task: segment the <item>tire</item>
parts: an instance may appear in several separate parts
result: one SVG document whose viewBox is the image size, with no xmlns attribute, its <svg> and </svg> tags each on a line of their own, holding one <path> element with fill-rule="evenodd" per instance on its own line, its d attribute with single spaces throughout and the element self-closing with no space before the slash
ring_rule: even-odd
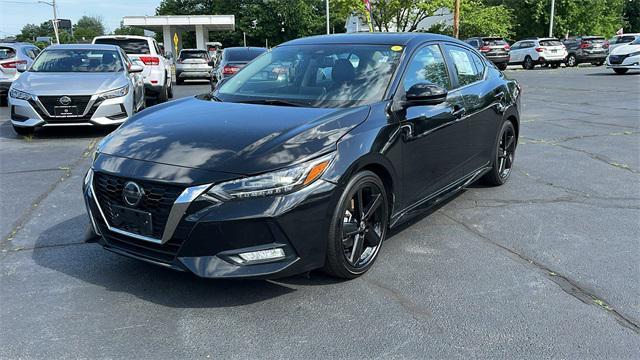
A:
<svg viewBox="0 0 640 360">
<path fill-rule="evenodd" d="M 492 169 L 481 178 L 482 182 L 491 186 L 500 186 L 507 182 L 510 176 L 515 154 L 517 143 L 516 133 L 513 123 L 510 121 L 505 121 L 501 126 L 493 153 Z M 504 148 L 505 138 L 506 140 L 506 151 Z"/>
<path fill-rule="evenodd" d="M 3 107 L 8 106 L 8 97 L 4 96 L 0 96 L 0 107 Z"/>
<path fill-rule="evenodd" d="M 184 80 L 180 78 L 176 78 L 176 84 L 178 85 L 182 85 L 184 84 Z"/>
<path fill-rule="evenodd" d="M 332 276 L 345 279 L 353 279 L 363 274 L 370 269 L 377 258 L 379 251 L 386 236 L 389 218 L 388 200 L 384 185 L 378 176 L 371 171 L 362 171 L 353 176 L 347 184 L 336 206 L 329 228 L 326 262 L 323 271 Z"/>
<path fill-rule="evenodd" d="M 531 70 L 535 67 L 535 64 L 531 58 L 532 57 L 526 56 L 522 65 L 524 69 Z"/>
<path fill-rule="evenodd" d="M 550 66 L 552 69 L 555 69 L 559 67 L 561 65 L 558 63 L 551 63 Z"/>
<path fill-rule="evenodd" d="M 624 68 L 615 68 L 613 69 L 615 73 L 619 75 L 623 75 L 627 73 L 628 69 Z"/>
<path fill-rule="evenodd" d="M 35 130 L 35 128 L 31 127 L 27 127 L 13 126 L 13 128 L 16 133 L 17 134 L 23 136 L 31 136 L 34 134 Z"/>
<path fill-rule="evenodd" d="M 169 90 L 169 85 L 168 85 L 165 80 L 165 85 L 161 90 L 157 97 L 157 101 L 158 103 L 162 103 L 167 101 L 169 96 L 168 94 Z"/>
<path fill-rule="evenodd" d="M 569 54 L 566 61 L 566 66 L 569 67 L 574 67 L 578 65 L 576 57 L 574 54 Z"/>
<path fill-rule="evenodd" d="M 503 71 L 507 69 L 508 64 L 506 63 L 501 63 L 496 65 L 499 70 Z"/>
<path fill-rule="evenodd" d="M 601 66 L 605 63 L 603 61 L 600 61 L 592 63 L 593 66 Z"/>
<path fill-rule="evenodd" d="M 169 78 L 169 82 L 168 97 L 170 99 L 174 97 L 173 88 L 173 82 L 171 78 Z"/>
</svg>

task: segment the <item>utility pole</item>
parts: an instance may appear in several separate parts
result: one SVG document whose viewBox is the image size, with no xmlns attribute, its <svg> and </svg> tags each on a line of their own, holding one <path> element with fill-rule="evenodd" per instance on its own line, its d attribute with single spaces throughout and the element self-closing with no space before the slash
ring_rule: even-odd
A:
<svg viewBox="0 0 640 360">
<path fill-rule="evenodd" d="M 329 0 L 326 0 L 326 33 L 329 34 L 330 34 L 330 23 L 329 6 Z"/>
<path fill-rule="evenodd" d="M 52 0 L 52 2 L 40 1 L 38 1 L 38 3 L 42 3 L 51 6 L 53 9 L 53 16 L 52 23 L 54 30 L 55 35 L 57 44 L 60 44 L 59 34 L 58 29 L 58 25 L 57 12 L 56 7 L 55 0 Z"/>
<path fill-rule="evenodd" d="M 551 7 L 550 20 L 549 33 L 549 37 L 553 37 L 554 16 L 555 8 L 555 0 L 551 0 Z"/>
<path fill-rule="evenodd" d="M 243 32 L 243 37 L 244 47 L 248 46 L 246 44 L 246 32 Z"/>
<path fill-rule="evenodd" d="M 460 0 L 455 0 L 453 26 L 453 34 L 455 38 L 459 38 L 459 26 L 460 4 Z"/>
</svg>

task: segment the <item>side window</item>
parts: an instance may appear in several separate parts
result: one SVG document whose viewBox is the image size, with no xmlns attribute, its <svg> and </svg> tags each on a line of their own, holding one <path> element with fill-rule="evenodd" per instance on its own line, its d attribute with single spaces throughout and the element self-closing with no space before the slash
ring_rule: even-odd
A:
<svg viewBox="0 0 640 360">
<path fill-rule="evenodd" d="M 457 76 L 459 86 L 464 86 L 473 83 L 482 79 L 484 70 L 484 64 L 481 64 L 481 70 L 476 67 L 475 55 L 468 51 L 458 47 L 447 46 L 447 51 L 453 62 Z M 476 60 L 481 62 L 479 58 Z"/>
<path fill-rule="evenodd" d="M 516 43 L 511 46 L 511 50 L 515 50 L 520 49 L 522 44 L 519 42 Z"/>
<path fill-rule="evenodd" d="M 120 50 L 120 55 L 122 58 L 124 62 L 127 69 L 131 69 L 130 68 L 132 64 L 130 60 L 127 55 L 126 55 L 122 49 L 118 49 Z"/>
<path fill-rule="evenodd" d="M 481 80 L 484 76 L 485 70 L 485 64 L 483 60 L 473 53 L 470 53 L 471 56 L 475 66 L 476 70 L 480 75 Z"/>
<path fill-rule="evenodd" d="M 37 48 L 27 48 L 25 51 L 25 53 L 29 58 L 34 59 L 36 58 L 39 52 L 39 49 Z"/>
<path fill-rule="evenodd" d="M 444 58 L 440 50 L 439 46 L 434 44 L 423 47 L 416 52 L 407 67 L 406 74 L 403 81 L 403 86 L 406 92 L 412 86 L 418 83 L 430 83 L 438 85 L 446 89 L 450 89 L 451 87 Z"/>
<path fill-rule="evenodd" d="M 154 41 L 152 41 L 154 49 L 155 49 L 157 55 L 162 55 L 162 53 L 159 48 L 157 43 L 154 39 Z"/>
</svg>

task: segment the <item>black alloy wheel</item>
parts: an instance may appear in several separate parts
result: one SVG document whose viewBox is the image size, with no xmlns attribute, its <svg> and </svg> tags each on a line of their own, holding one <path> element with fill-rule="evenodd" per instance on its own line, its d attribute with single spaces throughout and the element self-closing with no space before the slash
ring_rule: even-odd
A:
<svg viewBox="0 0 640 360">
<path fill-rule="evenodd" d="M 482 180 L 489 185 L 496 186 L 506 183 L 510 176 L 514 160 L 517 142 L 515 129 L 511 121 L 507 121 L 503 123 L 500 132 L 495 151 L 492 169 L 486 174 L 484 176 Z"/>
<path fill-rule="evenodd" d="M 348 183 L 337 205 L 330 227 L 330 236 L 327 251 L 327 257 L 324 271 L 331 275 L 340 278 L 351 279 L 364 273 L 372 266 L 376 259 L 387 231 L 388 223 L 388 201 L 383 183 L 375 174 L 369 171 L 364 171 L 355 175 Z"/>
</svg>

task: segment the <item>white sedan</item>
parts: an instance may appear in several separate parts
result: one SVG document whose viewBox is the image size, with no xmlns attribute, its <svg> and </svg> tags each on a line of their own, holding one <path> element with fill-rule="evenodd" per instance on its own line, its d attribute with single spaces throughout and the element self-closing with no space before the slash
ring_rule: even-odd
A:
<svg viewBox="0 0 640 360">
<path fill-rule="evenodd" d="M 630 69 L 635 69 L 640 70 L 640 38 L 637 38 L 636 40 L 626 45 L 619 46 L 612 50 L 606 59 L 606 67 L 613 69 L 618 74 L 625 74 Z"/>
</svg>

